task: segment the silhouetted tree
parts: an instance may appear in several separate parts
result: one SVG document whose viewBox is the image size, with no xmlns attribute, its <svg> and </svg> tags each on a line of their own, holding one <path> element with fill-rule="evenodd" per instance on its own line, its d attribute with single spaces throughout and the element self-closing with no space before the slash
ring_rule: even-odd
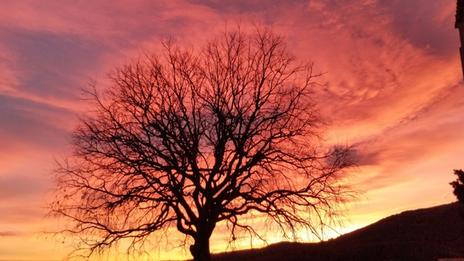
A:
<svg viewBox="0 0 464 261">
<path fill-rule="evenodd" d="M 463 204 L 464 204 L 464 171 L 462 170 L 454 170 L 454 174 L 457 175 L 457 179 L 449 184 L 453 187 L 453 192 L 459 201 Z"/>
<path fill-rule="evenodd" d="M 164 45 L 165 53 L 148 57 L 118 69 L 112 75 L 112 85 L 101 95 L 94 89 L 90 93 L 95 104 L 95 112 L 82 120 L 73 137 L 74 155 L 66 162 L 61 164 L 57 172 L 59 197 L 52 207 L 54 213 L 70 219 L 72 226 L 67 231 L 80 235 L 90 253 L 111 246 L 122 239 L 130 239 L 132 248 L 142 243 L 154 232 L 172 225 L 194 243 L 189 247 L 194 260 L 210 260 L 209 240 L 217 224 L 223 221 L 230 230 L 232 241 L 241 229 L 259 237 L 248 221 L 251 213 L 263 213 L 288 236 L 294 236 L 299 229 L 306 228 L 316 233 L 320 225 L 333 214 L 333 205 L 342 199 L 343 190 L 339 182 L 339 171 L 346 166 L 343 147 L 337 147 L 333 154 L 321 146 L 318 129 L 320 121 L 310 94 L 316 85 L 311 65 L 297 63 L 287 50 L 282 38 L 269 32 L 260 31 L 254 34 L 235 32 L 224 33 L 222 37 L 212 41 L 199 51 L 185 50 L 168 43 Z"/>
</svg>

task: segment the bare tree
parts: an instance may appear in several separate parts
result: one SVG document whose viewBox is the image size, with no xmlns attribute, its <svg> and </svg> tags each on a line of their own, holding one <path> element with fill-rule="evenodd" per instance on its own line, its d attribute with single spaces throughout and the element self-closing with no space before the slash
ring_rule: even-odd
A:
<svg viewBox="0 0 464 261">
<path fill-rule="evenodd" d="M 241 229 L 260 236 L 247 221 L 251 213 L 263 213 L 290 238 L 300 229 L 306 228 L 316 233 L 319 225 L 332 213 L 334 204 L 342 198 L 343 191 L 338 179 L 340 171 L 346 166 L 344 150 L 339 147 L 332 153 L 322 149 L 319 130 L 320 121 L 311 95 L 315 85 L 312 65 L 298 64 L 288 51 L 281 37 L 267 31 L 252 34 L 229 32 L 210 42 L 199 51 L 185 50 L 170 44 L 164 44 L 165 53 L 148 57 L 118 69 L 112 76 L 112 87 L 102 94 L 92 91 L 92 98 L 95 103 L 95 112 L 83 119 L 73 136 L 74 155 L 57 170 L 59 198 L 52 206 L 53 212 L 72 221 L 68 231 L 82 236 L 83 242 L 90 252 L 111 246 L 122 239 L 130 239 L 134 247 L 156 231 L 171 226 L 193 241 L 190 250 L 194 260 L 210 260 L 209 240 L 218 222 L 225 223 L 230 230 L 232 241 Z"/>
</svg>

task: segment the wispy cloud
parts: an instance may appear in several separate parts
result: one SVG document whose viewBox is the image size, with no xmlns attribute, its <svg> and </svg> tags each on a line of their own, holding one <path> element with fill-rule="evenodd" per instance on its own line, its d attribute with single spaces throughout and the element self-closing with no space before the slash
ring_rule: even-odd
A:
<svg viewBox="0 0 464 261">
<path fill-rule="evenodd" d="M 0 237 L 13 237 L 19 235 L 19 233 L 18 232 L 8 231 L 0 231 Z"/>
</svg>

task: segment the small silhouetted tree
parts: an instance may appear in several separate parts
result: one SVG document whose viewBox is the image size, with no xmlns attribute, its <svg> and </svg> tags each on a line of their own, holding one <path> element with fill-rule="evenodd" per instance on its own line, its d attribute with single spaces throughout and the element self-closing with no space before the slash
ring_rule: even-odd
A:
<svg viewBox="0 0 464 261">
<path fill-rule="evenodd" d="M 449 184 L 453 187 L 453 192 L 459 201 L 460 202 L 463 204 L 464 204 L 464 171 L 462 170 L 454 170 L 454 173 L 457 177 L 457 179 Z"/>
<path fill-rule="evenodd" d="M 201 51 L 184 50 L 171 44 L 165 44 L 164 53 L 148 57 L 118 69 L 111 75 L 112 85 L 100 95 L 94 88 L 90 93 L 95 105 L 93 113 L 83 118 L 73 136 L 74 155 L 57 170 L 58 199 L 52 206 L 53 213 L 70 219 L 72 226 L 66 231 L 79 234 L 89 253 L 111 246 L 122 239 L 130 239 L 132 248 L 142 243 L 153 233 L 167 227 L 174 227 L 194 242 L 189 249 L 195 260 L 210 260 L 209 239 L 218 223 L 226 223 L 233 240 L 240 229 L 259 236 L 247 220 L 253 212 L 265 215 L 287 235 L 294 235 L 299 229 L 306 228 L 314 232 L 333 212 L 333 205 L 342 199 L 343 190 L 339 182 L 339 171 L 346 166 L 344 149 L 337 147 L 332 153 L 321 146 L 319 129 L 320 121 L 310 94 L 316 85 L 311 65 L 297 63 L 287 50 L 281 38 L 269 32 L 260 31 L 254 34 L 245 34 L 240 32 L 224 33 L 222 37 L 210 42 Z"/>
</svg>

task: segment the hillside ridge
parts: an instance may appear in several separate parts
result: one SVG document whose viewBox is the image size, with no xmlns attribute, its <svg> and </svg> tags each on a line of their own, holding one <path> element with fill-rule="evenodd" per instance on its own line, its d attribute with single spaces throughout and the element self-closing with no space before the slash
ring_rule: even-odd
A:
<svg viewBox="0 0 464 261">
<path fill-rule="evenodd" d="M 221 261 L 238 260 L 280 260 L 363 260 L 436 260 L 440 258 L 464 258 L 464 207 L 457 202 L 433 207 L 405 211 L 389 216 L 360 229 L 320 243 L 306 243 L 284 242 L 273 244 L 263 248 L 215 254 L 213 260 Z"/>
</svg>

